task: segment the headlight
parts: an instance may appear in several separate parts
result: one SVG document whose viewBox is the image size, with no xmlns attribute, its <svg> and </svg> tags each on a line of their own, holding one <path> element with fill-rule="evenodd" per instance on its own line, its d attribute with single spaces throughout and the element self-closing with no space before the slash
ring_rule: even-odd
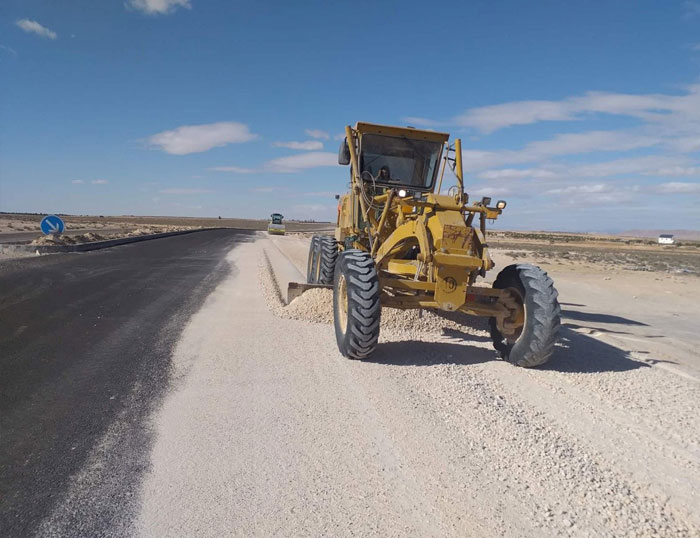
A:
<svg viewBox="0 0 700 538">
<path fill-rule="evenodd" d="M 499 209 L 503 209 L 505 208 L 507 204 L 506 201 L 503 200 L 499 200 L 496 205 L 497 208 Z"/>
<path fill-rule="evenodd" d="M 404 197 L 408 194 L 407 193 L 405 189 L 400 189 L 398 192 L 398 196 L 400 197 Z"/>
</svg>

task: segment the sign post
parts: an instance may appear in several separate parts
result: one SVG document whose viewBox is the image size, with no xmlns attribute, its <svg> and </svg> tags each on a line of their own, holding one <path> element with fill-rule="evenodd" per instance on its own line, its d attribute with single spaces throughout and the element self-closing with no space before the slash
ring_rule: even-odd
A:
<svg viewBox="0 0 700 538">
<path fill-rule="evenodd" d="M 62 219 L 55 215 L 49 215 L 44 217 L 41 221 L 40 226 L 43 233 L 47 235 L 50 234 L 58 234 L 62 233 L 65 229 L 65 224 Z"/>
</svg>

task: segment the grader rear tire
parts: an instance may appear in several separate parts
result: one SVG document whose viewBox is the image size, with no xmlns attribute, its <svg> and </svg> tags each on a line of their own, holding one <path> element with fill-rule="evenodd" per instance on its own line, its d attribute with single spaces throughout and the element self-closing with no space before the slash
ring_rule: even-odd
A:
<svg viewBox="0 0 700 538">
<path fill-rule="evenodd" d="M 379 283 L 374 261 L 368 253 L 358 250 L 348 250 L 341 253 L 335 266 L 333 303 L 334 311 L 334 324 L 338 347 L 343 356 L 353 359 L 364 359 L 369 357 L 375 349 L 379 338 L 381 312 Z"/>
<path fill-rule="evenodd" d="M 327 236 L 321 236 L 318 243 L 319 253 L 318 279 L 317 283 L 328 285 L 332 285 L 334 280 L 335 267 L 338 256 L 338 248 L 337 243 L 334 238 Z"/>
<path fill-rule="evenodd" d="M 317 283 L 316 279 L 318 270 L 317 271 L 319 255 L 319 250 L 318 246 L 321 236 L 313 236 L 310 244 L 307 265 L 307 283 L 312 284 Z"/>
<path fill-rule="evenodd" d="M 500 272 L 493 284 L 493 288 L 508 289 L 524 307 L 524 323 L 518 334 L 503 334 L 499 328 L 496 318 L 490 318 L 490 330 L 494 347 L 505 360 L 515 365 L 523 367 L 534 367 L 544 364 L 551 358 L 560 324 L 560 308 L 557 298 L 558 294 L 550 277 L 537 266 L 526 264 L 508 266 Z"/>
</svg>

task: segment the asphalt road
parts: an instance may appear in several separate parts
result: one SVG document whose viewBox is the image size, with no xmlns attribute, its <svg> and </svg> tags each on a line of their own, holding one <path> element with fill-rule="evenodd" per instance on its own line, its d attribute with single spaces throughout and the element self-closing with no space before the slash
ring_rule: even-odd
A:
<svg viewBox="0 0 700 538">
<path fill-rule="evenodd" d="M 254 232 L 218 230 L 154 240 L 89 253 L 57 255 L 0 262 L 0 536 L 8 538 L 51 534 L 46 519 L 62 519 L 62 528 L 75 528 L 75 536 L 123 535 L 134 501 L 139 477 L 147 467 L 152 433 L 145 419 L 159 402 L 171 376 L 169 357 L 186 321 L 218 283 L 231 269 L 224 255 L 238 243 L 250 240 Z"/>
</svg>

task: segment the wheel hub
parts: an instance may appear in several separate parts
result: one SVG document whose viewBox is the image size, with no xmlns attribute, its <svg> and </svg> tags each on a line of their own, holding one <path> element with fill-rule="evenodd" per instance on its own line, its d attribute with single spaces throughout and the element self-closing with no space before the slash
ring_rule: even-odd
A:
<svg viewBox="0 0 700 538">
<path fill-rule="evenodd" d="M 497 328 L 508 342 L 512 344 L 516 342 L 522 333 L 526 319 L 525 301 L 521 293 L 517 288 L 510 287 L 503 290 L 503 295 L 500 301 L 509 311 L 509 315 L 497 318 Z"/>
<path fill-rule="evenodd" d="M 338 312 L 338 323 L 344 335 L 347 331 L 348 313 L 348 306 L 347 283 L 344 275 L 340 274 L 338 277 L 337 290 Z"/>
</svg>

